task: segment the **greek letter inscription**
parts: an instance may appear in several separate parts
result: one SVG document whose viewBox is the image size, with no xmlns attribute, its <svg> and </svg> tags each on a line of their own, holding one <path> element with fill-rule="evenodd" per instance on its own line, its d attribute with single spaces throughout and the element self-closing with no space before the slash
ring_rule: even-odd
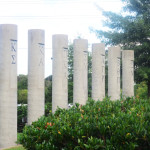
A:
<svg viewBox="0 0 150 150">
<path fill-rule="evenodd" d="M 82 51 L 84 52 L 83 56 L 84 54 L 83 59 L 84 67 L 87 68 L 87 63 L 88 51 Z"/>
<path fill-rule="evenodd" d="M 12 64 L 16 64 L 16 56 L 15 55 L 11 55 L 12 57 Z"/>
<path fill-rule="evenodd" d="M 68 86 L 67 82 L 68 76 L 68 48 L 66 47 L 62 47 L 62 59 L 63 63 L 62 66 L 63 64 L 62 69 L 64 74 L 62 82 L 62 89 L 64 89 L 64 93 L 67 94 Z"/>
<path fill-rule="evenodd" d="M 12 59 L 11 64 L 16 64 L 16 58 L 17 44 L 17 40 L 11 39 L 10 38 L 11 46 L 11 57 Z"/>
<path fill-rule="evenodd" d="M 102 64 L 102 82 L 104 82 L 105 76 L 105 55 L 101 54 Z"/>
<path fill-rule="evenodd" d="M 39 66 L 43 66 L 44 64 L 44 44 L 42 43 L 38 43 L 39 47 L 40 55 L 40 59 Z"/>
<path fill-rule="evenodd" d="M 63 47 L 63 57 L 64 61 L 63 59 L 64 67 L 64 75 L 67 80 L 68 78 L 68 62 L 67 57 L 68 59 L 68 48 L 67 47 Z"/>
<path fill-rule="evenodd" d="M 120 58 L 118 56 L 117 61 L 117 81 L 119 85 L 120 83 Z"/>
<path fill-rule="evenodd" d="M 134 65 L 132 64 L 134 64 L 132 59 L 131 62 L 131 73 L 133 77 L 134 75 Z"/>
</svg>

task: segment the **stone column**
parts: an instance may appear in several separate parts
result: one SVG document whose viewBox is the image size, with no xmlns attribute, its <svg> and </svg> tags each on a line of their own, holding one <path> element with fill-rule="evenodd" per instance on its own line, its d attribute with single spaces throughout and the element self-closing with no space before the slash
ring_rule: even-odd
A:
<svg viewBox="0 0 150 150">
<path fill-rule="evenodd" d="M 120 56 L 121 50 L 120 52 L 120 47 L 116 46 L 118 47 L 113 46 L 115 47 L 110 47 L 108 51 L 108 97 L 109 95 L 111 100 L 116 100 L 120 99 Z"/>
<path fill-rule="evenodd" d="M 130 97 L 134 96 L 134 51 L 132 50 L 123 50 L 122 53 L 122 65 L 123 69 L 122 76 L 123 77 L 122 80 L 122 93 L 124 98 L 126 97 Z"/>
<path fill-rule="evenodd" d="M 85 39 L 75 39 L 74 42 L 74 67 L 73 84 L 74 82 L 73 89 L 73 104 L 78 103 L 83 105 L 87 103 L 86 102 L 88 98 L 88 41 Z"/>
<path fill-rule="evenodd" d="M 101 43 L 96 43 L 98 44 L 93 44 L 92 47 L 92 99 L 97 100 L 103 100 L 103 99 L 105 96 L 105 44 Z"/>
<path fill-rule="evenodd" d="M 62 35 L 57 34 L 59 35 L 53 35 L 52 40 L 53 58 L 52 61 L 53 61 L 52 70 L 53 77 L 52 78 L 52 111 L 53 113 L 56 111 L 57 107 L 64 108 L 68 108 L 68 36 L 66 35 Z"/>
<path fill-rule="evenodd" d="M 2 24 L 4 25 L 0 25 L 0 149 L 16 145 L 17 137 L 17 27 L 16 25 L 6 24 Z"/>
<path fill-rule="evenodd" d="M 44 83 L 45 85 L 44 78 L 44 67 L 45 61 L 44 57 L 45 49 L 45 34 L 44 30 L 37 29 L 33 29 L 28 31 L 28 124 L 30 124 L 35 121 L 44 114 L 45 106 L 44 108 L 45 102 L 45 94 Z"/>
</svg>

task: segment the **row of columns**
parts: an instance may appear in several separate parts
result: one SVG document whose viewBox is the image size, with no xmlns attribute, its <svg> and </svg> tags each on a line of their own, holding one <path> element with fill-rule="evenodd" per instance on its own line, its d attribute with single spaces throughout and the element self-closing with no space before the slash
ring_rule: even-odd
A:
<svg viewBox="0 0 150 150">
<path fill-rule="evenodd" d="M 17 26 L 15 25 L 5 24 L 7 25 L 0 25 L 0 149 L 7 147 L 13 146 L 17 140 Z M 33 29 L 28 31 L 28 124 L 30 124 L 44 114 L 44 71 L 45 39 L 45 34 L 44 30 L 37 29 Z M 68 35 L 53 35 L 52 42 L 53 52 L 52 71 L 53 77 L 52 82 L 52 112 L 56 111 L 57 107 L 66 108 L 68 107 Z M 76 39 L 73 44 L 74 46 L 74 75 L 73 80 L 74 84 L 73 93 L 73 103 L 85 104 L 88 98 L 88 41 L 85 39 Z M 92 44 L 92 98 L 95 100 L 102 100 L 105 96 L 105 44 Z M 121 52 L 119 47 L 110 47 L 108 53 L 108 94 L 112 100 L 120 99 L 120 64 Z M 133 51 L 122 51 L 123 77 L 123 96 L 134 96 L 133 88 L 134 84 L 134 71 L 133 67 L 134 55 Z"/>
<path fill-rule="evenodd" d="M 67 92 L 68 79 L 67 74 L 67 56 L 66 58 L 67 52 L 66 43 L 68 43 L 68 38 L 64 35 L 54 35 L 53 38 L 53 45 L 59 45 L 59 47 L 53 46 L 53 73 L 52 108 L 52 112 L 56 111 L 57 107 L 63 108 L 67 108 L 68 103 L 67 101 L 68 97 Z M 88 41 L 85 39 L 75 39 L 73 44 L 74 50 L 73 66 L 74 70 L 73 75 L 73 103 L 85 104 L 88 98 Z M 92 44 L 92 99 L 97 100 L 102 100 L 105 96 L 105 45 L 102 43 Z M 120 99 L 120 70 L 121 54 L 121 50 L 119 46 L 114 46 L 109 48 L 108 53 L 108 95 L 111 100 L 115 100 Z M 123 75 L 122 82 L 122 94 L 124 98 L 134 96 L 134 57 L 134 50 L 123 50 L 122 53 L 122 77 Z"/>
</svg>

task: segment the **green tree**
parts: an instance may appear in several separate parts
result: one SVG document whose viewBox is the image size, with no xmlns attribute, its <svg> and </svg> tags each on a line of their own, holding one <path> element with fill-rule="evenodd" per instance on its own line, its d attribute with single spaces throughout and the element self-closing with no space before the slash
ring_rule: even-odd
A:
<svg viewBox="0 0 150 150">
<path fill-rule="evenodd" d="M 70 44 L 68 48 L 68 102 L 71 103 L 73 102 L 73 44 Z"/>
<path fill-rule="evenodd" d="M 18 104 L 27 104 L 27 89 L 19 89 L 18 92 Z"/>
<path fill-rule="evenodd" d="M 106 57 L 105 62 L 105 96 L 108 96 L 108 50 L 106 50 L 105 53 L 105 59 Z"/>
<path fill-rule="evenodd" d="M 68 50 L 68 77 L 69 81 L 72 81 L 73 83 L 73 44 L 70 44 Z"/>
<path fill-rule="evenodd" d="M 27 104 L 27 75 L 21 75 L 23 74 L 19 75 L 17 78 L 18 82 L 18 92 L 17 90 L 18 98 L 18 104 Z"/>
<path fill-rule="evenodd" d="M 46 102 L 51 103 L 52 101 L 52 75 L 51 75 L 46 78 L 45 79 L 45 102 L 48 103 Z"/>
<path fill-rule="evenodd" d="M 135 94 L 136 98 L 145 99 L 147 99 L 147 94 L 146 94 L 148 89 L 147 88 L 147 84 L 146 86 L 145 82 L 141 82 L 141 83 L 136 85 L 135 88 Z"/>
<path fill-rule="evenodd" d="M 90 51 L 88 54 L 88 97 L 92 97 L 92 57 Z"/>
<path fill-rule="evenodd" d="M 150 97 L 150 0 L 121 0 L 126 4 L 123 8 L 123 13 L 117 14 L 112 12 L 104 11 L 103 10 L 103 14 L 106 18 L 105 23 L 104 21 L 104 26 L 106 26 L 110 29 L 108 31 L 96 30 L 95 30 L 97 37 L 107 44 L 112 45 L 120 45 L 124 50 L 127 49 L 133 49 L 135 53 L 135 79 L 136 83 L 139 83 L 143 81 L 147 84 L 148 88 L 148 97 Z"/>
<path fill-rule="evenodd" d="M 19 90 L 23 89 L 27 89 L 27 82 L 28 78 L 27 80 L 27 75 L 21 75 L 23 74 L 19 75 L 17 78 L 18 82 L 18 88 Z"/>
</svg>

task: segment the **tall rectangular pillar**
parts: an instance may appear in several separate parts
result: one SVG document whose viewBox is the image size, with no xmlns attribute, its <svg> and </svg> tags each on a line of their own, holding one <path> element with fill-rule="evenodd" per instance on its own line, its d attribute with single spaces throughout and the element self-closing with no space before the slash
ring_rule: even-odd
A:
<svg viewBox="0 0 150 150">
<path fill-rule="evenodd" d="M 116 100 L 120 99 L 120 59 L 121 55 L 120 57 L 121 54 L 120 47 L 118 46 L 115 47 L 115 46 L 111 47 L 110 47 L 108 51 L 108 96 L 109 96 L 111 100 Z"/>
<path fill-rule="evenodd" d="M 45 83 L 44 79 L 45 63 L 45 34 L 44 30 L 36 29 L 32 29 L 28 31 L 28 116 L 27 121 L 28 119 L 28 124 L 31 124 L 44 114 L 45 110 Z"/>
<path fill-rule="evenodd" d="M 75 39 L 74 42 L 74 60 L 73 64 L 74 69 L 73 82 L 74 82 L 73 89 L 73 104 L 78 103 L 83 105 L 87 103 L 86 102 L 88 98 L 88 41 L 85 39 Z"/>
<path fill-rule="evenodd" d="M 105 44 L 101 43 L 97 43 L 92 45 L 92 99 L 97 100 L 103 100 L 103 99 L 105 96 Z"/>
<path fill-rule="evenodd" d="M 68 37 L 67 35 L 63 35 L 59 34 L 57 35 L 53 35 L 52 40 L 52 47 L 53 51 L 52 62 L 53 60 L 52 69 L 52 105 L 52 111 L 53 113 L 56 111 L 57 107 L 64 108 L 68 108 Z"/>
<path fill-rule="evenodd" d="M 123 50 L 122 53 L 122 94 L 124 98 L 129 97 L 133 97 L 134 95 L 134 51 L 132 50 Z"/>
<path fill-rule="evenodd" d="M 0 25 L 0 149 L 13 146 L 16 145 L 17 137 L 17 27 L 16 25 L 8 24 L 2 24 L 4 25 Z"/>
</svg>

